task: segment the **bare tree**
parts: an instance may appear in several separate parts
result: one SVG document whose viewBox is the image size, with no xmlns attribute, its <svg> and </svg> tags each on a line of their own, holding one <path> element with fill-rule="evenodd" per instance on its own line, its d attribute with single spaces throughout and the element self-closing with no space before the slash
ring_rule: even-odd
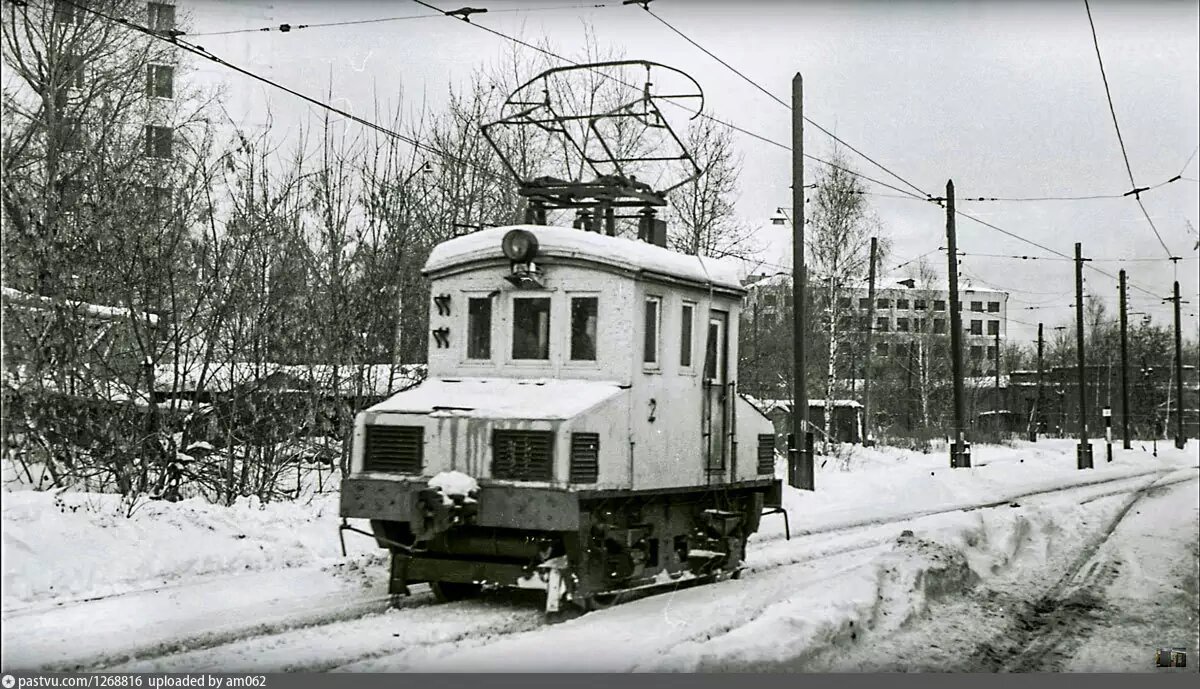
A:
<svg viewBox="0 0 1200 689">
<path fill-rule="evenodd" d="M 38 427 L 48 467 L 65 457 L 73 473 L 80 469 L 71 457 L 78 456 L 109 474 L 123 493 L 141 493 L 150 487 L 150 476 L 168 455 L 161 447 L 159 409 L 151 392 L 151 372 L 178 333 L 179 316 L 194 299 L 195 285 L 176 278 L 191 271 L 194 244 L 189 230 L 200 211 L 189 183 L 202 176 L 211 140 L 205 115 L 210 95 L 179 85 L 186 66 L 177 61 L 172 47 L 66 2 L 5 5 L 1 22 L 6 79 L 2 93 L 6 174 L 3 181 L 5 286 L 34 295 L 53 307 L 41 310 L 43 324 L 24 345 L 23 360 L 34 395 L 23 394 L 42 418 L 25 419 Z M 66 403 L 92 405 L 94 412 L 63 429 L 50 407 Z M 92 328 L 97 314 L 124 314 L 124 318 L 105 318 L 107 335 L 80 349 L 77 337 Z M 111 14 L 145 11 L 145 4 L 113 0 L 99 4 Z"/>
<path fill-rule="evenodd" d="M 819 293 L 818 312 L 827 335 L 825 396 L 827 405 L 832 405 L 836 391 L 839 348 L 845 336 L 843 329 L 848 313 L 841 295 L 847 287 L 861 283 L 868 270 L 870 237 L 880 235 L 881 226 L 869 208 L 860 178 L 853 174 L 844 155 L 836 149 L 830 157 L 835 166 L 823 168 L 817 175 L 815 192 L 810 203 L 811 215 L 807 222 L 809 281 Z M 828 451 L 832 427 L 832 407 L 826 408 L 823 444 Z M 887 237 L 880 237 L 877 261 L 882 262 L 888 253 Z"/>
<path fill-rule="evenodd" d="M 747 258 L 756 248 L 752 241 L 752 234 L 737 218 L 734 206 L 738 192 L 737 181 L 741 167 L 741 158 L 734 150 L 731 132 L 726 126 L 707 119 L 703 119 L 689 127 L 683 142 L 702 170 L 700 177 L 674 191 L 670 196 L 671 205 L 668 218 L 672 228 L 670 240 L 676 250 L 686 253 L 716 257 L 734 257 Z M 679 165 L 678 174 L 690 172 Z"/>
<path fill-rule="evenodd" d="M 933 401 L 937 390 L 944 389 L 948 378 L 947 358 L 948 318 L 939 319 L 933 309 L 939 293 L 937 286 L 937 274 L 926 257 L 921 257 L 910 267 L 908 275 L 914 282 L 913 301 L 924 304 L 925 316 L 917 318 L 914 325 L 915 364 L 919 398 L 921 425 L 924 429 L 934 428 L 934 414 L 938 413 L 940 426 L 941 409 L 946 405 L 938 405 L 939 409 L 934 410 Z"/>
</svg>

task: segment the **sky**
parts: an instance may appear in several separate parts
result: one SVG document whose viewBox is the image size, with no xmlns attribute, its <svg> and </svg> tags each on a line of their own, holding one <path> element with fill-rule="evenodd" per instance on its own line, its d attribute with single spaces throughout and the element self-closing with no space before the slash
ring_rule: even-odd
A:
<svg viewBox="0 0 1200 689">
<path fill-rule="evenodd" d="M 1166 245 L 1165 250 L 1132 197 L 1067 201 L 970 201 L 965 199 L 1121 195 L 1131 187 L 1108 103 L 1084 2 L 826 2 L 653 0 L 652 12 L 783 100 L 789 102 L 792 77 L 803 74 L 804 115 L 904 179 L 904 183 L 850 150 L 843 150 L 856 171 L 901 189 L 941 196 L 953 178 L 959 210 L 1046 247 L 1036 247 L 961 216 L 956 221 L 963 278 L 973 287 L 1009 291 L 1009 333 L 1017 339 L 1033 340 L 1037 325 L 1073 324 L 1074 266 L 1046 248 L 1072 257 L 1076 241 L 1093 261 L 1085 271 L 1085 289 L 1116 312 L 1118 269 L 1129 271 L 1131 320 L 1150 313 L 1156 322 L 1169 324 L 1172 279 L 1181 282 L 1185 334 L 1194 339 L 1200 331 L 1199 230 L 1200 180 L 1200 36 L 1197 3 L 1096 0 L 1091 6 L 1100 52 L 1133 176 L 1139 188 L 1183 177 L 1141 195 L 1146 209 Z M 323 2 L 179 0 L 190 12 L 190 38 L 225 60 L 371 119 L 377 102 L 413 117 L 421 108 L 438 109 L 450 90 L 513 48 L 507 40 L 454 19 L 439 16 L 279 31 L 203 35 L 271 26 L 362 21 L 433 14 L 412 0 Z M 471 21 L 532 42 L 548 36 L 562 55 L 577 56 L 590 26 L 603 46 L 623 52 L 626 58 L 658 61 L 692 74 L 705 90 L 708 113 L 772 141 L 735 133 L 735 146 L 742 157 L 737 214 L 762 242 L 762 272 L 790 269 L 790 227 L 770 224 L 777 207 L 791 207 L 791 112 L 636 6 L 574 0 L 477 0 L 468 4 L 492 10 Z M 944 208 L 868 182 L 872 207 L 892 245 L 880 284 L 907 277 L 901 264 L 924 253 L 943 276 L 947 267 Z M 263 125 L 269 108 L 272 136 L 287 137 L 318 115 L 315 107 L 214 64 L 198 65 L 200 76 L 224 83 L 232 116 L 244 124 Z M 835 142 L 812 125 L 805 125 L 804 152 L 827 159 Z M 805 174 L 809 184 L 822 165 L 809 162 Z M 432 2 L 447 11 L 463 4 Z M 1050 257 L 1028 260 L 982 255 Z"/>
</svg>

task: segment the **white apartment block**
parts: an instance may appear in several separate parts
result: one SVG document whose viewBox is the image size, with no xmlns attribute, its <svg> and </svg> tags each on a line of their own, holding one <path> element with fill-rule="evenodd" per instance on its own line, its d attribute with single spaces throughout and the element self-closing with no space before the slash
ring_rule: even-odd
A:
<svg viewBox="0 0 1200 689">
<path fill-rule="evenodd" d="M 843 327 L 863 336 L 871 330 L 873 355 L 877 361 L 910 356 L 918 340 L 924 340 L 934 357 L 948 357 L 950 340 L 949 290 L 944 288 L 926 288 L 888 287 L 876 289 L 873 322 L 871 318 L 869 291 L 864 285 L 843 289 L 837 305 Z M 1000 291 L 960 288 L 960 309 L 963 333 L 964 374 L 969 377 L 991 376 L 995 374 L 997 346 L 1002 347 L 1007 337 L 1008 294 Z M 752 318 L 779 318 L 790 314 L 792 295 L 790 275 L 779 275 L 750 281 L 748 303 L 743 313 Z M 858 346 L 864 345 L 865 337 L 851 337 Z"/>
<path fill-rule="evenodd" d="M 842 296 L 840 307 L 854 310 L 859 332 L 866 332 L 869 326 L 873 326 L 874 357 L 906 356 L 913 341 L 921 336 L 932 336 L 934 357 L 948 353 L 950 318 L 948 289 L 895 288 L 876 289 L 874 323 L 869 322 L 869 290 L 863 286 L 847 290 L 849 296 Z M 963 335 L 964 374 L 970 377 L 994 375 L 998 348 L 1006 341 L 1008 293 L 991 290 L 960 289 L 960 310 Z"/>
</svg>

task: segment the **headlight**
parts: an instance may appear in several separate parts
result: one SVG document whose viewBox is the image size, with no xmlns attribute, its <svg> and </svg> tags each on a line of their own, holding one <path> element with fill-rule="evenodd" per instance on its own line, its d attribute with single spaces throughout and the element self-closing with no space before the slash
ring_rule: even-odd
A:
<svg viewBox="0 0 1200 689">
<path fill-rule="evenodd" d="M 513 262 L 528 262 L 537 254 L 538 243 L 535 235 L 527 230 L 515 229 L 505 234 L 502 240 L 502 252 Z"/>
</svg>

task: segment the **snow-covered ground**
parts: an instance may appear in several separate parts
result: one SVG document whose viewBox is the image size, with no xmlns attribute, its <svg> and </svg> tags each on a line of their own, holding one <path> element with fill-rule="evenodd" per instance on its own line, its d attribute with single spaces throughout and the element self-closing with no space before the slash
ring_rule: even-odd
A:
<svg viewBox="0 0 1200 689">
<path fill-rule="evenodd" d="M 16 491 L 3 493 L 3 669 L 104 667 L 116 671 L 254 670 L 437 671 L 535 670 L 610 671 L 937 669 L 1100 669 L 1151 670 L 1154 647 L 1196 646 L 1197 638 L 1175 639 L 1195 627 L 1200 509 L 1196 442 L 1181 451 L 1160 445 L 1157 458 L 1137 447 L 1104 462 L 1104 445 L 1096 443 L 1096 469 L 1076 470 L 1074 442 L 1044 439 L 1036 444 L 975 446 L 972 470 L 950 470 L 945 452 L 927 455 L 888 448 L 857 449 L 844 461 L 833 457 L 816 471 L 816 492 L 785 491 L 793 538 L 785 540 L 782 516 L 768 516 L 749 547 L 747 569 L 740 579 L 658 595 L 548 627 L 541 622 L 539 598 L 526 592 L 497 592 L 476 600 L 438 606 L 424 589 L 389 610 L 385 593 L 386 564 L 369 538 L 347 533 L 347 558 L 338 545 L 336 494 L 301 503 L 212 505 L 197 501 L 146 504 L 128 518 L 113 495 Z"/>
<path fill-rule="evenodd" d="M 65 599 L 95 598 L 182 581 L 204 575 L 280 569 L 333 562 L 339 557 L 337 494 L 321 495 L 311 501 L 261 504 L 253 496 L 227 508 L 195 498 L 176 503 L 149 501 L 137 507 L 130 517 L 119 496 L 89 493 L 21 491 L 3 493 L 3 610 L 39 604 L 58 605 Z M 361 553 L 375 550 L 373 541 L 351 536 L 346 545 Z"/>
</svg>

